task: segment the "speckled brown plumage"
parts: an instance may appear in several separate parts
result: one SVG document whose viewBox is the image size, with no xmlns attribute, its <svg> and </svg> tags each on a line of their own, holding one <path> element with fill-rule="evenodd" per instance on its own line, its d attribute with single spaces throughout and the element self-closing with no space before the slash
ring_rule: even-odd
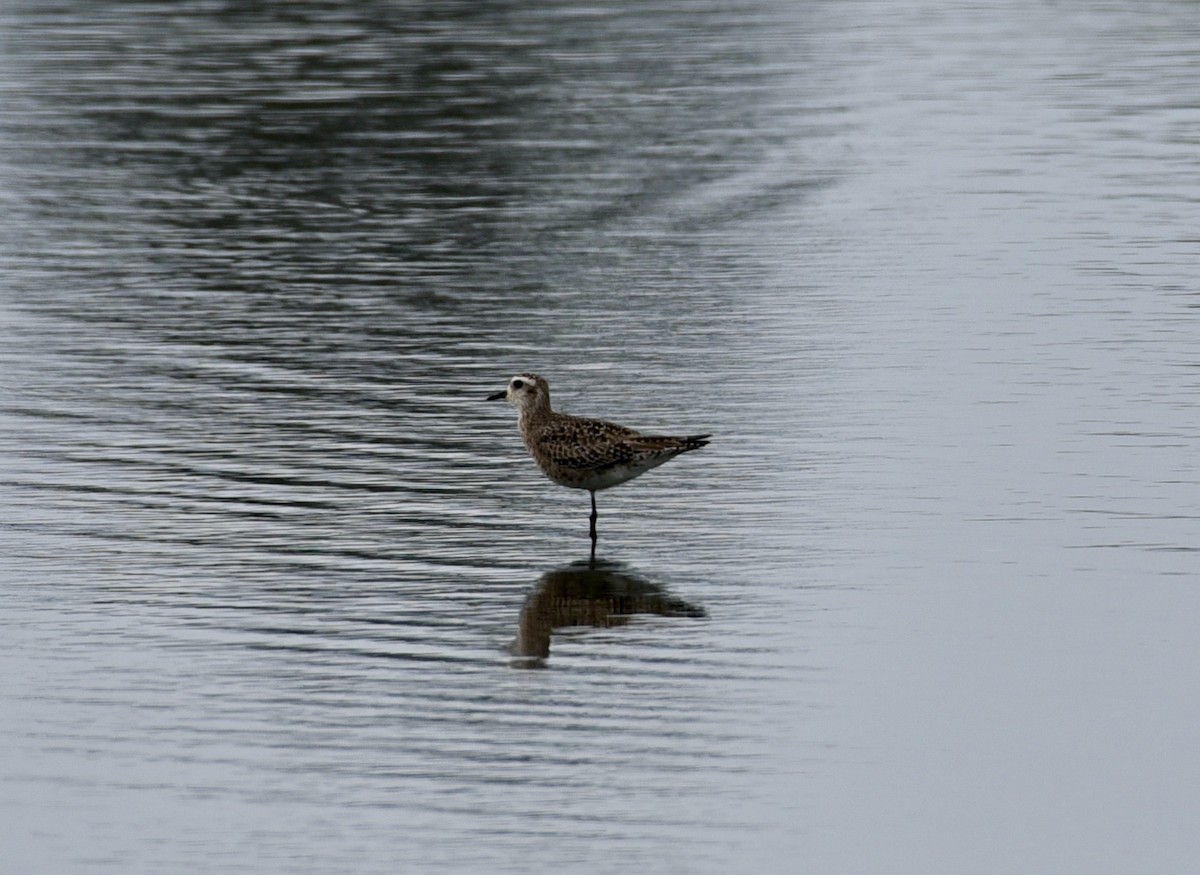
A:
<svg viewBox="0 0 1200 875">
<path fill-rule="evenodd" d="M 538 466 L 551 480 L 568 487 L 595 490 L 605 489 L 632 478 L 680 454 L 707 445 L 708 434 L 683 437 L 648 435 L 614 423 L 553 412 L 551 407 L 548 383 L 539 375 L 527 373 L 512 378 L 505 392 L 490 396 L 494 399 L 506 398 L 518 409 L 520 429 L 525 446 Z"/>
<path fill-rule="evenodd" d="M 677 437 L 644 435 L 634 430 L 604 421 L 552 413 L 546 418 L 529 422 L 522 430 L 524 442 L 534 460 L 548 477 L 558 483 L 578 488 L 602 489 L 631 478 L 681 453 L 707 445 L 706 436 Z M 618 478 L 618 472 L 629 474 Z"/>
<path fill-rule="evenodd" d="M 706 446 L 709 435 L 675 436 L 645 435 L 633 429 L 602 420 L 577 417 L 555 412 L 551 409 L 549 387 L 545 379 L 536 374 L 526 373 L 512 377 L 505 391 L 493 394 L 488 400 L 507 400 L 519 411 L 519 427 L 525 446 L 538 466 L 549 479 L 563 486 L 589 490 L 592 494 L 591 536 L 595 544 L 595 492 L 632 479 L 680 454 Z"/>
</svg>

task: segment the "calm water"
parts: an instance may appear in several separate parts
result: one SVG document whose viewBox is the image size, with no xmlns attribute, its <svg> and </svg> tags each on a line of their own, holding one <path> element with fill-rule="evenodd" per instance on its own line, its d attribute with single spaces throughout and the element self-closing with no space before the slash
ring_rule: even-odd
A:
<svg viewBox="0 0 1200 875">
<path fill-rule="evenodd" d="M 1200 853 L 1200 700 L 1194 695 L 1200 603 L 1200 325 L 1200 13 L 1194 3 L 887 3 L 411 4 L 306 2 L 282 4 L 12 2 L 0 14 L 0 211 L 4 514 L 0 524 L 0 861 L 5 872 L 1191 872 Z M 555 488 L 524 459 L 511 410 L 481 400 L 521 369 L 549 376 L 560 408 L 653 429 L 717 434 L 711 446 L 600 497 L 600 564 L 587 566 L 587 494 Z"/>
</svg>

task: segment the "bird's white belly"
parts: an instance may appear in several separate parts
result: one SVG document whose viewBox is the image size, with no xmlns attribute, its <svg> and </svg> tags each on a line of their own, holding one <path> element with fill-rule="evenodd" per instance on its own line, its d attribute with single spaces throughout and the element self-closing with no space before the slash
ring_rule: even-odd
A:
<svg viewBox="0 0 1200 875">
<path fill-rule="evenodd" d="M 556 476 L 548 475 L 554 482 L 566 487 L 584 489 L 594 491 L 606 489 L 638 476 L 646 471 L 667 461 L 667 457 L 640 460 L 637 464 L 625 464 L 612 466 L 599 471 L 580 472 L 578 476 Z"/>
</svg>

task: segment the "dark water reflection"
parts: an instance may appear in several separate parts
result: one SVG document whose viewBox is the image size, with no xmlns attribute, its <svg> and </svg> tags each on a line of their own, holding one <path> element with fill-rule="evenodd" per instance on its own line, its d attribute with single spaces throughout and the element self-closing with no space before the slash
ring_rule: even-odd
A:
<svg viewBox="0 0 1200 875">
<path fill-rule="evenodd" d="M 1195 861 L 1195 710 L 1185 667 L 1195 662 L 1196 455 L 1195 386 L 1196 23 L 1194 5 L 719 3 L 574 4 L 301 2 L 278 4 L 199 2 L 7 3 L 0 12 L 0 490 L 0 684 L 0 803 L 5 864 L 17 871 L 358 872 L 1095 871 L 1115 859 L 1182 873 Z M 598 565 L 587 567 L 586 507 L 531 468 L 506 412 L 477 400 L 523 369 L 550 376 L 561 409 L 679 433 L 714 432 L 712 445 L 606 495 Z"/>
<path fill-rule="evenodd" d="M 739 299 L 749 266 L 704 239 L 725 234 L 729 215 L 802 194 L 821 180 L 804 164 L 764 176 L 758 159 L 814 118 L 785 117 L 764 141 L 762 94 L 780 86 L 763 40 L 775 23 L 804 38 L 786 9 L 513 7 L 505 4 L 288 3 L 282 5 L 135 3 L 15 5 L 3 12 L 4 451 L 6 590 L 4 776 L 13 865 L 35 872 L 87 867 L 137 871 L 318 868 L 324 871 L 535 871 L 586 858 L 620 834 L 601 867 L 647 867 L 662 846 L 708 848 L 717 860 L 762 825 L 725 813 L 724 795 L 743 795 L 756 753 L 740 723 L 754 688 L 786 665 L 764 642 L 712 637 L 705 624 L 630 625 L 617 640 L 559 637 L 549 672 L 511 673 L 508 646 L 517 612 L 553 627 L 582 620 L 562 610 L 587 603 L 609 612 L 685 610 L 686 605 L 620 565 L 551 573 L 529 593 L 541 569 L 587 554 L 581 509 L 528 470 L 510 421 L 476 400 L 511 373 L 535 367 L 553 376 L 565 408 L 688 430 L 719 426 L 730 438 L 725 455 L 663 476 L 607 504 L 603 557 L 629 557 L 737 613 L 717 556 L 784 499 L 758 488 L 771 473 L 740 445 L 761 430 L 736 424 L 755 394 L 697 405 L 710 367 L 753 385 L 735 346 L 713 343 L 732 327 L 755 343 L 768 313 Z M 685 483 L 720 485 L 744 513 L 698 508 Z M 751 184 L 724 187 L 744 169 Z"/>
<path fill-rule="evenodd" d="M 637 614 L 700 618 L 706 616 L 704 609 L 668 594 L 661 587 L 615 563 L 588 561 L 577 562 L 545 573 L 521 610 L 516 638 L 512 646 L 513 655 L 519 658 L 513 665 L 524 667 L 542 667 L 550 655 L 552 635 L 557 630 L 588 626 L 604 629 L 624 625 Z"/>
</svg>

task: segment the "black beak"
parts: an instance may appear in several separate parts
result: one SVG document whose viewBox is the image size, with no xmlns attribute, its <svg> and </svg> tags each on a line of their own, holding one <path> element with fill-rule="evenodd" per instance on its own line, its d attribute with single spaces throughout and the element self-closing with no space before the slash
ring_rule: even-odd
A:
<svg viewBox="0 0 1200 875">
<path fill-rule="evenodd" d="M 493 401 L 502 400 L 506 398 L 507 391 L 504 390 L 488 396 L 486 399 L 488 401 Z"/>
</svg>

